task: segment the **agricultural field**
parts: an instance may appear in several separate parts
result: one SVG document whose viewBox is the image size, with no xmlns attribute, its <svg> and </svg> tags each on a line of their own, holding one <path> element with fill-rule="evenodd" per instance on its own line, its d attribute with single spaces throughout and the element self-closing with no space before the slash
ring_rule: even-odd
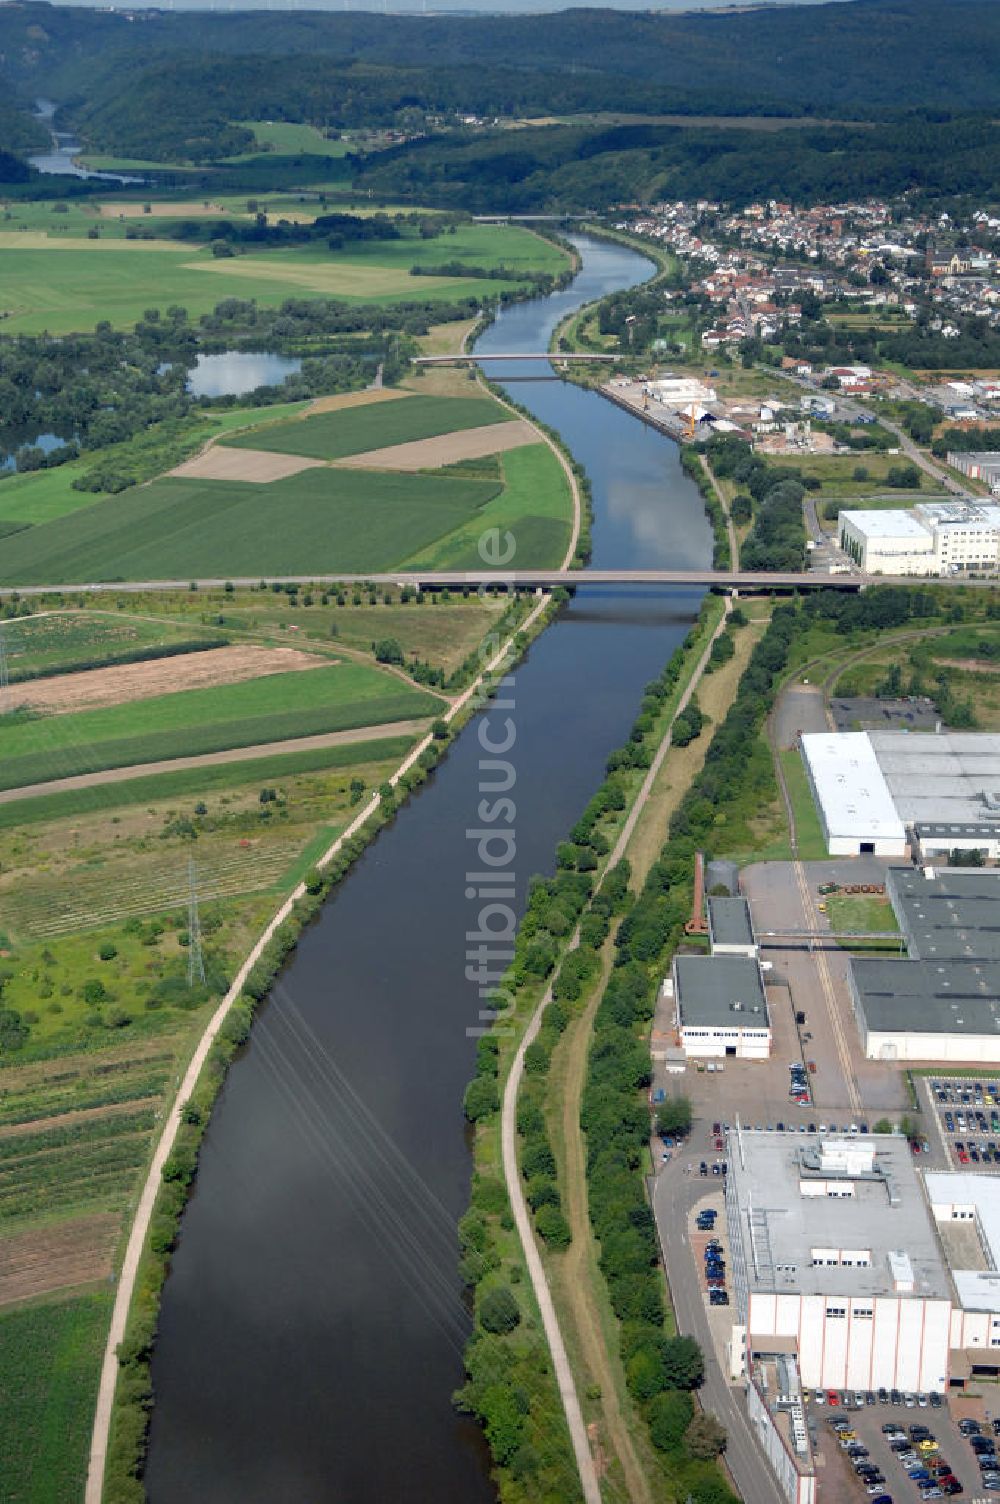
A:
<svg viewBox="0 0 1000 1504">
<path fill-rule="evenodd" d="M 397 400 L 363 404 L 269 427 L 266 431 L 233 437 L 225 442 L 229 445 L 330 461 L 383 448 L 475 428 L 510 422 L 510 412 L 489 397 L 443 398 L 431 396 L 400 396 Z"/>
<path fill-rule="evenodd" d="M 87 611 L 49 611 L 32 617 L 16 618 L 0 625 L 11 685 L 22 680 L 176 653 L 206 644 L 220 646 L 227 640 L 221 632 L 114 612 Z"/>
<path fill-rule="evenodd" d="M 58 715 L 0 714 L 0 761 L 7 783 L 101 765 L 197 754 L 218 745 L 232 758 L 94 784 L 0 803 L 0 1212 L 5 1234 L 0 1252 L 0 1450 L 4 1463 L 2 1498 L 73 1504 L 80 1496 L 115 1262 L 128 1215 L 184 1062 L 231 975 L 271 914 L 412 746 L 417 728 L 330 746 L 310 742 L 261 757 L 239 756 L 242 745 L 434 714 L 445 702 L 371 660 L 371 640 L 392 635 L 405 652 L 452 673 L 491 629 L 509 629 L 518 610 L 502 598 L 403 599 L 398 591 L 323 593 L 221 589 L 118 597 L 111 591 L 75 605 L 42 600 L 36 616 L 16 616 L 0 624 L 12 671 L 24 677 L 20 692 L 71 698 Z M 215 661 L 228 682 L 136 700 L 121 676 L 185 675 Z M 188 985 L 189 862 L 194 859 L 207 982 Z M 315 667 L 233 680 L 233 653 L 242 663 L 315 662 Z M 95 686 L 114 703 L 77 711 L 77 689 Z M 468 488 L 468 478 L 403 478 Z M 171 650 L 203 641 L 214 646 L 185 655 Z"/>
<path fill-rule="evenodd" d="M 168 478 L 123 493 L 57 522 L 18 533 L 5 540 L 0 561 L 0 584 L 53 584 L 108 580 L 330 574 L 385 570 L 449 533 L 481 511 L 498 493 L 499 482 L 418 475 L 311 469 L 268 485 Z"/>
<path fill-rule="evenodd" d="M 480 298 L 485 284 L 478 278 L 446 276 L 411 276 L 410 267 L 456 260 L 486 269 L 508 266 L 513 270 L 560 272 L 566 264 L 565 253 L 524 229 L 500 226 L 468 226 L 436 241 L 411 240 L 367 242 L 340 251 L 298 246 L 228 258 L 214 258 L 210 248 L 162 239 L 123 239 L 124 225 L 114 221 L 116 228 L 92 241 L 78 224 L 77 233 L 49 235 L 46 230 L 0 230 L 0 306 L 6 333 L 62 333 L 91 329 L 102 319 L 122 328 L 134 325 L 154 298 L 161 309 L 173 303 L 185 306 L 193 319 L 212 310 L 225 297 L 254 298 L 263 306 L 277 306 L 290 297 L 326 297 L 366 303 Z M 501 279 L 487 283 L 490 293 L 517 286 Z"/>
<path fill-rule="evenodd" d="M 73 489 L 73 482 L 92 468 L 95 462 L 112 463 L 118 454 L 134 450 L 135 440 L 127 444 L 110 446 L 53 469 L 0 476 L 0 537 L 29 527 L 41 525 L 93 507 L 103 494 Z M 282 421 L 304 410 L 306 402 L 293 402 L 265 407 L 239 408 L 200 412 L 184 442 L 194 449 L 213 438 L 239 430 Z"/>
<path fill-rule="evenodd" d="M 301 672 L 281 673 L 206 689 L 195 689 L 68 715 L 32 717 L 15 711 L 0 719 L 0 788 L 8 789 L 108 769 L 268 743 L 435 714 L 443 705 L 439 698 L 386 671 L 346 661 Z"/>
<path fill-rule="evenodd" d="M 3 1459 L 2 1497 L 20 1504 L 77 1504 L 85 1467 L 101 1359 L 112 1297 L 108 1290 L 65 1301 L 44 1303 L 6 1312 L 0 1318 L 0 1392 L 5 1396 L 0 1412 L 0 1455 Z"/>
<path fill-rule="evenodd" d="M 345 156 L 350 151 L 350 144 L 339 138 L 331 139 L 323 135 L 320 130 L 313 126 L 286 122 L 241 121 L 235 123 L 251 130 L 254 134 L 258 148 L 279 155 L 317 155 L 322 157 L 337 158 Z M 232 162 L 241 162 L 255 159 L 259 152 L 249 152 L 242 155 L 222 160 Z"/>
<path fill-rule="evenodd" d="M 572 534 L 572 499 L 567 478 L 558 459 L 546 443 L 538 443 L 504 453 L 500 458 L 503 488 L 498 496 L 434 547 L 424 547 L 407 559 L 407 567 L 443 569 L 483 568 L 477 544 L 484 530 L 493 528 L 512 533 L 516 547 L 513 563 L 521 568 L 561 565 Z"/>
</svg>

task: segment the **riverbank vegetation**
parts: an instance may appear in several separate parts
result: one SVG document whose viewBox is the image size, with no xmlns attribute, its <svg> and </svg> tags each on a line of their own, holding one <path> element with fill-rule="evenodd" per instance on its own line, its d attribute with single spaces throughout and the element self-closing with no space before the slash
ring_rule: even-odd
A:
<svg viewBox="0 0 1000 1504">
<path fill-rule="evenodd" d="M 304 878 L 312 890 L 317 858 L 390 779 L 415 738 L 408 734 L 366 738 L 145 774 L 130 768 L 121 780 L 0 803 L 0 1201 L 7 1236 L 0 1278 L 0 1337 L 5 1353 L 4 1392 L 17 1395 L 0 1424 L 3 1473 L 28 1497 L 81 1495 L 98 1373 L 110 1306 L 105 1287 L 118 1263 L 122 1227 L 193 1045 L 274 906 Z M 326 593 L 268 588 L 93 597 L 70 604 L 57 596 L 0 602 L 0 626 L 17 696 L 88 692 L 95 678 L 113 699 L 113 674 L 179 673 L 223 653 L 316 652 L 319 667 L 280 677 L 284 696 L 293 681 L 329 676 L 324 703 L 343 668 L 360 686 L 407 697 L 411 707 L 443 703 L 377 663 L 375 648 L 390 633 L 407 668 L 417 659 L 454 684 L 467 683 L 479 662 L 477 646 L 486 632 L 512 633 L 528 608 L 521 600 L 457 595 L 423 608 L 397 590 Z M 123 707 L 29 717 L 0 710 L 0 745 L 13 733 L 37 737 L 34 776 L 48 756 L 59 775 L 91 744 L 71 733 L 62 757 L 50 739 L 97 714 L 145 715 L 153 701 L 138 699 Z M 192 695 L 249 692 L 265 712 L 274 712 L 273 679 L 166 696 L 177 747 L 155 737 L 145 753 L 192 752 L 201 721 L 186 714 Z M 206 982 L 189 975 L 188 864 L 194 859 Z M 381 801 L 383 819 L 438 759 L 444 742 L 434 741 L 397 795 Z M 122 1392 L 145 1412 L 130 1353 Z M 358 848 L 349 844 L 335 872 L 340 875 Z M 21 1361 L 31 1361 L 30 1384 L 14 1370 Z M 261 971 L 247 985 L 264 987 Z"/>
<path fill-rule="evenodd" d="M 551 1258 L 558 1259 L 573 1236 L 563 1210 L 555 1155 L 548 1128 L 546 1080 L 553 1055 L 566 1028 L 578 1016 L 599 972 L 601 955 L 612 925 L 627 907 L 629 871 L 626 862 L 602 873 L 610 849 L 676 708 L 677 700 L 718 618 L 719 604 L 709 599 L 694 630 L 647 691 L 629 741 L 609 757 L 607 779 L 557 852 L 556 876 L 533 885 L 527 912 L 519 928 L 513 965 L 504 982 L 513 995 L 512 1007 L 501 1012 L 498 1025 L 480 1044 L 477 1074 L 466 1093 L 466 1114 L 477 1123 L 475 1179 L 471 1212 L 462 1224 L 466 1250 L 465 1270 L 476 1291 L 478 1327 L 466 1356 L 471 1378 L 460 1399 L 484 1419 L 489 1439 L 496 1414 L 506 1414 L 511 1390 L 520 1383 L 515 1330 L 501 1338 L 487 1326 L 494 1288 L 519 1287 L 524 1281 L 523 1258 L 508 1225 L 507 1201 L 501 1186 L 496 1114 L 511 1059 L 524 1025 L 550 987 L 538 1034 L 525 1053 L 525 1073 L 517 1107 L 520 1172 L 538 1236 Z M 502 1498 L 518 1499 L 555 1485 L 566 1458 L 539 1459 L 524 1433 L 510 1445 L 492 1446 Z M 633 1093 L 648 1077 L 648 1053 L 630 1041 L 624 1055 L 614 1052 L 621 1078 L 630 1080 Z M 688 1384 L 698 1383 L 700 1358 L 695 1344 L 667 1339 L 669 1359 Z M 609 1260 L 627 1259 L 624 1245 L 614 1252 L 623 1225 L 620 1216 L 613 1233 L 607 1228 L 603 1245 Z M 489 1385 L 479 1378 L 484 1353 L 489 1363 Z M 578 927 L 580 944 L 566 949 Z M 529 1446 L 530 1472 L 520 1449 Z M 641 1113 L 648 1134 L 648 1112 Z M 494 1188 L 484 1197 L 484 1183 Z"/>
</svg>

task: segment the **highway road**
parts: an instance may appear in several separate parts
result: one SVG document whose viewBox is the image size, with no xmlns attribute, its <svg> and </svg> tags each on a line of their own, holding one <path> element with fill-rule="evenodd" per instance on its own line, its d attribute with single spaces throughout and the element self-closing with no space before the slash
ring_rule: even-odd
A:
<svg viewBox="0 0 1000 1504">
<path fill-rule="evenodd" d="M 267 576 L 268 585 L 368 585 L 430 589 L 475 589 L 538 590 L 580 586 L 724 588 L 744 591 L 836 589 L 854 591 L 876 585 L 912 587 L 914 578 L 872 575 L 855 572 L 834 575 L 820 570 L 806 572 L 625 569 L 613 570 L 556 568 L 547 570 L 413 571 Z M 121 594 L 195 589 L 220 590 L 229 584 L 243 589 L 260 585 L 261 576 L 221 578 L 187 578 L 135 581 L 94 581 L 52 584 L 0 584 L 0 596 L 16 593 L 24 597 L 57 594 L 81 594 L 112 591 Z M 997 587 L 997 579 L 934 578 L 919 583 Z"/>
<path fill-rule="evenodd" d="M 725 1457 L 735 1485 L 745 1504 L 774 1504 L 780 1490 L 750 1427 L 742 1391 L 729 1385 L 718 1361 L 694 1255 L 687 1233 L 690 1209 L 711 1190 L 719 1191 L 720 1182 L 713 1177 L 707 1182 L 696 1173 L 685 1173 L 685 1166 L 696 1168 L 696 1161 L 688 1155 L 675 1155 L 673 1162 L 658 1174 L 653 1189 L 653 1208 L 679 1334 L 694 1336 L 700 1342 L 705 1357 L 705 1379 L 699 1395 L 706 1410 L 717 1416 L 729 1435 Z"/>
</svg>

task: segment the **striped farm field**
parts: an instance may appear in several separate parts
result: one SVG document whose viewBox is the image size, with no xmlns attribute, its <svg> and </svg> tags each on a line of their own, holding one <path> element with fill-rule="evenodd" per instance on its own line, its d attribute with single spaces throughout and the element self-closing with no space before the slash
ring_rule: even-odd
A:
<svg viewBox="0 0 1000 1504">
<path fill-rule="evenodd" d="M 250 681 L 185 692 L 63 716 L 29 718 L 14 714 L 0 719 L 0 788 L 10 788 L 99 770 L 282 740 L 435 714 L 443 702 L 433 694 L 412 688 L 395 676 L 364 665 L 345 663 L 300 673 L 270 675 Z"/>
<path fill-rule="evenodd" d="M 270 427 L 265 431 L 226 440 L 229 445 L 325 460 L 332 460 L 449 433 L 510 421 L 510 412 L 491 399 L 479 397 L 459 398 L 415 396 L 399 400 L 356 406 Z"/>
<path fill-rule="evenodd" d="M 219 481 L 164 479 L 99 502 L 84 511 L 6 537 L 0 554 L 0 584 L 56 584 L 74 582 L 379 571 L 428 546 L 472 519 L 500 490 L 499 480 L 322 469 L 311 469 L 268 485 Z M 408 405 L 387 402 L 382 408 Z"/>
<path fill-rule="evenodd" d="M 186 856 L 165 860 L 158 852 L 153 859 L 130 865 L 126 883 L 110 882 L 108 878 L 124 876 L 101 867 L 74 872 L 72 884 L 59 875 L 29 877 L 9 890 L 1 890 L 5 923 L 14 934 L 33 940 L 109 927 L 132 917 L 183 908 L 188 903 L 189 883 Z M 199 896 L 206 901 L 275 888 L 290 869 L 304 844 L 300 833 L 264 840 L 222 843 L 199 840 L 197 858 Z M 331 832 L 323 847 L 333 839 L 332 827 L 324 827 L 324 837 Z"/>
</svg>

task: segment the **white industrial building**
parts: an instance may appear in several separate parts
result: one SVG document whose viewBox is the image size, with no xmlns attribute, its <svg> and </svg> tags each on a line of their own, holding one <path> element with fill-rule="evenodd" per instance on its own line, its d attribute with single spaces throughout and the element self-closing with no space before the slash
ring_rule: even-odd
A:
<svg viewBox="0 0 1000 1504">
<path fill-rule="evenodd" d="M 830 855 L 872 854 L 889 857 L 904 856 L 913 848 L 934 858 L 953 849 L 980 850 L 989 858 L 1000 858 L 1000 735 L 980 732 L 911 733 L 904 730 L 805 734 L 801 739 L 802 754 Z"/>
<path fill-rule="evenodd" d="M 666 995 L 674 999 L 676 1025 L 680 1044 L 687 1056 L 701 1058 L 768 1059 L 771 1046 L 771 1027 L 759 962 L 755 956 L 725 953 L 708 955 L 674 955 L 671 976 L 665 984 Z"/>
<path fill-rule="evenodd" d="M 952 501 L 939 503 L 922 503 L 905 510 L 846 510 L 839 513 L 838 532 L 840 546 L 867 573 L 900 576 L 935 576 L 962 573 L 981 575 L 995 573 L 1000 565 L 1000 506 L 987 502 Z"/>
<path fill-rule="evenodd" d="M 754 957 L 759 953 L 753 929 L 750 908 L 746 898 L 739 896 L 726 896 L 710 895 L 706 902 L 708 929 L 712 955 L 734 955 Z"/>
<path fill-rule="evenodd" d="M 729 1137 L 726 1203 L 734 1296 L 733 1366 L 737 1372 L 760 1356 L 795 1353 L 805 1387 L 870 1390 L 882 1387 L 914 1392 L 944 1391 L 948 1383 L 954 1295 L 946 1260 L 905 1139 L 898 1134 L 805 1141 L 797 1134 L 737 1129 Z"/>
<path fill-rule="evenodd" d="M 952 1378 L 964 1380 L 982 1372 L 994 1378 L 1000 1363 L 1000 1239 L 1000 1178 L 965 1172 L 929 1172 L 924 1177 L 926 1194 L 948 1257 L 956 1296 L 951 1322 Z"/>
<path fill-rule="evenodd" d="M 801 745 L 805 768 L 816 804 L 828 850 L 831 855 L 855 855 L 865 853 L 886 857 L 904 856 L 907 852 L 906 832 L 879 764 L 869 734 L 863 733 L 815 733 L 801 736 Z"/>
<path fill-rule="evenodd" d="M 733 1294 L 730 1364 L 733 1377 L 748 1377 L 748 1411 L 789 1501 L 812 1499 L 810 1453 L 794 1428 L 799 1387 L 865 1391 L 883 1388 L 915 1393 L 943 1392 L 1000 1371 L 1000 1177 L 958 1172 L 919 1173 L 906 1140 L 898 1134 L 803 1140 L 798 1134 L 736 1128 L 729 1133 L 726 1211 Z"/>
</svg>

